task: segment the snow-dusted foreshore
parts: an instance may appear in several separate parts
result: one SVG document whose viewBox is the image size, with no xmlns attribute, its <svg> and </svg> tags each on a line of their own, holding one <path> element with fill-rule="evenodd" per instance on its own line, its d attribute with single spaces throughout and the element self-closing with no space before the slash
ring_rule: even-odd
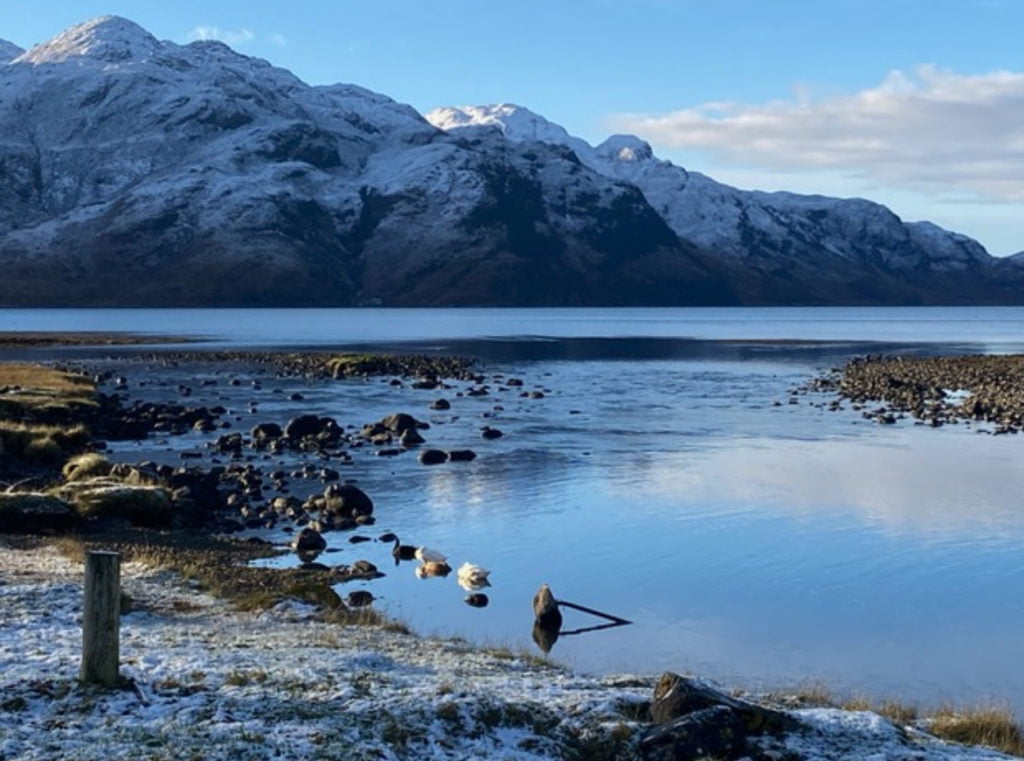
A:
<svg viewBox="0 0 1024 761">
<path fill-rule="evenodd" d="M 174 574 L 129 562 L 122 567 L 122 582 L 134 609 L 122 618 L 122 671 L 137 687 L 109 693 L 77 686 L 83 567 L 48 546 L 26 551 L 9 549 L 0 541 L 0 759 L 434 759 L 632 758 L 642 727 L 626 717 L 650 697 L 653 679 L 585 677 L 507 652 L 479 650 L 462 642 L 420 638 L 375 627 L 345 627 L 312 621 L 312 609 L 295 603 L 260 614 L 231 612 L 223 603 L 193 589 Z M 806 759 L 1006 759 L 1000 753 L 945 744 L 920 733 L 899 729 L 872 713 L 820 709 L 793 712 L 810 727 L 776 746 Z"/>
</svg>

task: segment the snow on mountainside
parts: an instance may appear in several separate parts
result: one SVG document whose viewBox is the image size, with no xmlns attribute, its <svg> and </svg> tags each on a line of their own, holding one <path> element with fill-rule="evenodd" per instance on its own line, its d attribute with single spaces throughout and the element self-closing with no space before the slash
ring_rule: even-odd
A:
<svg viewBox="0 0 1024 761">
<path fill-rule="evenodd" d="M 59 63 L 77 59 L 95 63 L 114 63 L 122 61 L 145 59 L 160 50 L 161 44 L 140 26 L 126 19 L 115 16 L 103 16 L 70 28 L 51 40 L 36 46 L 21 56 L 19 62 L 34 64 Z"/>
<path fill-rule="evenodd" d="M 736 301 L 721 275 L 709 271 L 692 245 L 681 243 L 636 190 L 582 167 L 574 155 L 559 146 L 520 147 L 495 134 L 470 141 L 436 129 L 411 108 L 354 85 L 308 86 L 286 71 L 212 41 L 179 45 L 160 41 L 129 20 L 109 16 L 78 25 L 0 68 L 0 221 L 0 303 L 101 304 L 460 304 L 715 303 Z"/>
<path fill-rule="evenodd" d="M 657 159 L 643 140 L 619 135 L 594 148 L 527 110 L 513 106 L 438 110 L 429 122 L 410 107 L 355 85 L 308 86 L 289 72 L 210 40 L 181 45 L 159 40 L 126 18 L 107 16 L 80 24 L 25 52 L 5 46 L 12 58 L 0 70 L 0 304 L 294 305 L 876 303 L 1022 300 L 1017 280 L 1003 278 L 977 243 L 926 224 L 906 225 L 875 203 L 741 192 Z"/>
<path fill-rule="evenodd" d="M 25 52 L 22 48 L 8 41 L 0 39 L 0 64 L 4 64 L 9 62 L 16 58 Z"/>
<path fill-rule="evenodd" d="M 510 141 L 555 143 L 570 148 L 586 166 L 608 177 L 636 185 L 654 209 L 681 238 L 715 254 L 742 277 L 754 272 L 762 281 L 752 285 L 756 297 L 771 301 L 773 292 L 800 302 L 801 292 L 813 294 L 820 285 L 834 293 L 841 280 L 854 289 L 838 296 L 856 301 L 856 290 L 865 290 L 866 300 L 887 299 L 884 291 L 901 286 L 891 282 L 894 273 L 912 275 L 920 284 L 927 276 L 984 271 L 993 261 L 982 246 L 968 237 L 944 230 L 930 223 L 905 223 L 883 206 L 865 200 L 739 190 L 655 157 L 649 144 L 633 135 L 614 135 L 595 148 L 526 108 L 509 104 L 488 106 L 444 107 L 425 114 L 428 121 L 453 134 L 495 128 Z M 819 297 L 829 300 L 824 290 Z"/>
</svg>

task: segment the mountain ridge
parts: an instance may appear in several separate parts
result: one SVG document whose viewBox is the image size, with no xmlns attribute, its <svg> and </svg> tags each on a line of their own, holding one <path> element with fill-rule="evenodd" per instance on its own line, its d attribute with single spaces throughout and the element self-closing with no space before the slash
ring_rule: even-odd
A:
<svg viewBox="0 0 1024 761">
<path fill-rule="evenodd" d="M 162 42 L 129 20 L 110 15 L 79 24 L 0 65 L 0 288 L 1 305 L 663 305 L 766 303 L 890 303 L 991 302 L 1022 299 L 1020 268 L 996 265 L 979 244 L 933 226 L 909 227 L 877 204 L 814 225 L 751 196 L 736 210 L 735 190 L 656 158 L 647 144 L 632 136 L 614 136 L 595 148 L 520 106 L 488 111 L 490 124 L 452 108 L 448 116 L 461 124 L 443 130 L 410 107 L 354 84 L 309 86 L 287 71 L 213 41 Z M 686 220 L 717 204 L 748 221 L 716 228 L 725 237 L 704 239 Z M 847 233 L 843 226 L 855 226 L 860 248 L 827 261 L 803 253 Z"/>
</svg>

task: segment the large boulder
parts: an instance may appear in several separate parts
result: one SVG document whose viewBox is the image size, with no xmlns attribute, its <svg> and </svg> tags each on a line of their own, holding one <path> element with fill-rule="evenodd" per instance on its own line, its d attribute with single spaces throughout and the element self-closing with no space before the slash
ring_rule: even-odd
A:
<svg viewBox="0 0 1024 761">
<path fill-rule="evenodd" d="M 409 430 L 429 428 L 429 424 L 424 422 L 419 421 L 411 415 L 404 413 L 394 413 L 383 418 L 380 422 L 384 427 L 397 434 L 401 434 Z"/>
<path fill-rule="evenodd" d="M 62 492 L 83 519 L 109 519 L 126 521 L 132 525 L 148 527 L 167 527 L 173 523 L 174 512 L 169 492 L 164 487 L 148 486 L 133 486 L 109 479 L 94 479 L 66 484 Z"/>
<path fill-rule="evenodd" d="M 310 414 L 303 414 L 292 419 L 286 426 L 283 433 L 290 439 L 300 439 L 310 436 L 316 436 L 323 430 L 323 424 L 320 417 Z"/>
<path fill-rule="evenodd" d="M 332 483 L 325 488 L 324 495 L 324 508 L 326 512 L 348 517 L 368 516 L 372 515 L 374 506 L 371 498 L 364 492 L 353 484 L 347 483 Z"/>
<path fill-rule="evenodd" d="M 275 423 L 259 423 L 253 427 L 250 433 L 253 445 L 258 448 L 264 447 L 271 441 L 279 439 L 283 435 L 283 431 L 279 425 Z"/>
<path fill-rule="evenodd" d="M 696 761 L 700 759 L 719 759 L 724 760 L 738 759 L 744 755 L 747 747 L 747 733 L 742 719 L 733 709 L 723 704 L 693 712 L 656 727 L 645 735 L 640 744 L 641 757 L 646 761 Z"/>
<path fill-rule="evenodd" d="M 69 530 L 75 526 L 78 520 L 78 515 L 69 503 L 56 497 L 40 493 L 0 493 L 0 532 L 38 534 L 61 533 Z"/>
</svg>

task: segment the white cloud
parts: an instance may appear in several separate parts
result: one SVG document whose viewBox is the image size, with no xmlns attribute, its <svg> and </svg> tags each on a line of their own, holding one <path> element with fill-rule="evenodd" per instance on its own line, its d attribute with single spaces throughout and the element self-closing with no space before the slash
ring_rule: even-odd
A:
<svg viewBox="0 0 1024 761">
<path fill-rule="evenodd" d="M 284 47 L 288 45 L 288 39 L 283 35 L 279 33 L 272 33 L 269 38 L 271 42 L 275 45 L 280 47 Z"/>
<path fill-rule="evenodd" d="M 612 118 L 615 129 L 636 133 L 661 146 L 703 150 L 721 160 L 780 171 L 837 170 L 889 185 L 974 194 L 979 198 L 1008 201 L 1024 201 L 1024 72 L 998 71 L 980 75 L 963 75 L 925 65 L 910 73 L 894 70 L 877 86 L 857 93 L 816 99 L 804 90 L 797 90 L 794 99 L 757 105 L 722 102 L 708 103 L 662 115 L 624 114 Z"/>
<path fill-rule="evenodd" d="M 204 40 L 217 40 L 233 46 L 240 46 L 252 41 L 255 37 L 254 33 L 249 29 L 245 27 L 235 30 L 222 29 L 216 26 L 202 25 L 194 27 L 188 34 L 189 41 Z"/>
</svg>

